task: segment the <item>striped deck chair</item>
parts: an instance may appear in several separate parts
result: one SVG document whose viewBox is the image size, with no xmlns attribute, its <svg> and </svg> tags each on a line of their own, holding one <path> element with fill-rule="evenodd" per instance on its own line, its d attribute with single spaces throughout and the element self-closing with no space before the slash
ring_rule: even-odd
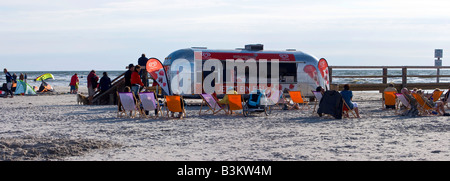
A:
<svg viewBox="0 0 450 181">
<path fill-rule="evenodd" d="M 289 92 L 291 99 L 294 103 L 295 104 L 303 104 L 302 109 L 306 107 L 309 109 L 308 103 L 310 102 L 308 102 L 303 100 L 303 97 L 301 91 L 289 91 Z M 295 105 L 294 107 L 293 105 L 291 109 L 294 109 Z"/>
<path fill-rule="evenodd" d="M 135 115 L 139 112 L 140 114 L 139 108 L 134 95 L 132 92 L 117 92 L 118 98 L 119 96 L 118 102 L 119 100 L 118 107 L 118 117 L 126 117 L 128 112 L 130 113 L 130 117 L 133 118 L 137 116 Z"/>
<path fill-rule="evenodd" d="M 228 94 L 228 104 L 229 114 L 233 114 L 233 111 L 238 110 L 243 110 L 242 97 L 242 95 L 236 94 Z"/>
<path fill-rule="evenodd" d="M 209 109 L 204 112 L 206 112 L 211 111 L 213 115 L 214 115 L 220 112 L 221 111 L 225 111 L 223 112 L 227 113 L 223 106 L 222 106 L 217 102 L 219 102 L 215 97 L 210 94 L 200 94 L 200 96 L 202 99 L 203 100 L 200 108 L 199 115 L 201 115 L 202 111 L 203 104 L 204 105 L 206 105 Z"/>
<path fill-rule="evenodd" d="M 166 103 L 165 105 L 167 109 L 167 117 L 169 117 L 169 112 L 178 112 L 182 115 L 180 115 L 180 119 L 183 119 L 181 118 L 186 117 L 186 113 L 184 107 L 184 103 L 182 100 L 182 96 L 178 95 L 165 95 Z"/>
<path fill-rule="evenodd" d="M 139 95 L 139 99 L 141 103 L 142 107 L 141 111 L 141 115 L 142 115 L 147 118 L 147 116 L 145 113 L 145 111 L 155 111 L 156 109 L 155 117 L 158 117 L 158 113 L 160 113 L 162 117 L 162 114 L 161 107 L 160 107 L 158 99 L 154 92 L 140 92 Z"/>
</svg>

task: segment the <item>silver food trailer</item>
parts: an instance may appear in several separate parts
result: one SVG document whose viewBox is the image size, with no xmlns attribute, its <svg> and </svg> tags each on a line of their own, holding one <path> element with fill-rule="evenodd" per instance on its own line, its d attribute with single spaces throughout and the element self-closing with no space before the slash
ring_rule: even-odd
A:
<svg viewBox="0 0 450 181">
<path fill-rule="evenodd" d="M 306 53 L 294 49 L 280 50 L 264 50 L 261 44 L 245 45 L 245 48 L 239 48 L 232 50 L 224 50 L 208 49 L 204 47 L 195 47 L 177 50 L 167 56 L 163 63 L 164 68 L 166 71 L 169 83 L 180 79 L 181 78 L 185 79 L 189 82 L 196 82 L 199 80 L 194 80 L 194 74 L 201 76 L 201 80 L 213 72 L 211 70 L 207 71 L 201 69 L 200 73 L 194 64 L 194 60 L 205 62 L 212 59 L 218 60 L 223 63 L 221 67 L 223 72 L 222 77 L 216 77 L 221 80 L 226 84 L 227 80 L 237 79 L 236 77 L 229 79 L 225 76 L 231 76 L 226 74 L 226 60 L 254 60 L 258 66 L 260 60 L 267 60 L 269 68 L 271 61 L 278 61 L 278 75 L 271 75 L 268 69 L 269 77 L 279 80 L 279 86 L 284 92 L 289 91 L 300 90 L 304 96 L 313 97 L 311 90 L 315 90 L 319 85 L 326 89 L 329 87 L 328 76 L 328 66 L 324 58 L 326 65 L 319 68 L 319 60 L 315 57 Z M 190 71 L 178 69 L 172 69 L 174 61 L 182 59 L 184 64 L 189 64 Z M 245 79 L 247 87 L 249 82 L 248 72 L 255 70 L 246 69 L 246 75 Z M 191 84 L 190 90 L 194 90 L 194 84 Z M 248 94 L 249 90 L 247 88 L 244 93 Z M 223 87 L 224 92 L 226 92 L 227 87 Z M 258 80 L 259 84 L 263 80 Z M 256 69 L 259 75 L 259 69 Z"/>
</svg>

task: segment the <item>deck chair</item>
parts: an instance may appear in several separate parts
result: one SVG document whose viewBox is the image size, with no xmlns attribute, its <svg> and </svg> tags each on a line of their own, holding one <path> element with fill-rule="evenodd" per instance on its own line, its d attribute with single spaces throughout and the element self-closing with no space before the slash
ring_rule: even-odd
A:
<svg viewBox="0 0 450 181">
<path fill-rule="evenodd" d="M 433 91 L 433 95 L 431 96 L 433 99 L 432 98 L 433 102 L 435 102 L 439 100 L 444 91 Z"/>
<path fill-rule="evenodd" d="M 166 95 L 165 97 L 166 101 L 166 105 L 165 103 L 167 110 L 167 117 L 169 117 L 169 112 L 178 112 L 181 114 L 180 118 L 186 117 L 186 115 L 184 107 L 184 103 L 182 100 L 182 96 L 178 95 Z"/>
<path fill-rule="evenodd" d="M 422 96 L 421 96 L 417 93 L 412 93 L 413 97 L 417 100 L 419 112 L 422 115 L 432 115 L 431 110 L 432 112 L 433 108 L 429 106 L 426 102 L 426 100 L 424 100 Z"/>
<path fill-rule="evenodd" d="M 133 93 L 131 92 L 117 92 L 118 98 L 119 96 L 118 102 L 119 100 L 118 107 L 118 117 L 126 117 L 128 111 L 129 113 L 130 111 L 130 117 L 132 118 L 136 117 L 136 114 L 141 111 L 139 111 L 138 105 L 136 101 L 136 99 Z"/>
<path fill-rule="evenodd" d="M 157 111 L 157 113 L 155 113 L 155 117 L 158 117 L 158 113 L 162 114 L 161 108 L 158 100 L 154 92 L 139 92 L 139 99 L 142 106 L 142 108 L 140 114 L 147 118 L 147 116 L 145 113 L 145 111 Z"/>
<path fill-rule="evenodd" d="M 318 104 L 318 102 L 319 104 L 323 96 L 321 92 L 319 91 L 312 91 L 312 92 L 315 97 L 315 101 L 313 111 L 313 115 L 315 111 L 316 113 L 316 108 Z"/>
<path fill-rule="evenodd" d="M 344 117 L 349 117 L 350 119 L 349 112 L 353 115 L 353 117 L 357 118 L 355 110 L 351 109 L 350 108 L 347 103 L 346 103 L 344 99 L 342 99 L 343 103 L 342 109 Z"/>
<path fill-rule="evenodd" d="M 278 93 L 274 93 L 269 96 L 268 97 L 269 102 L 270 100 L 271 105 L 275 106 L 280 107 L 280 105 L 284 105 L 283 106 L 289 102 L 287 101 L 285 95 L 284 97 L 283 91 L 279 90 L 281 91 L 278 91 Z"/>
<path fill-rule="evenodd" d="M 308 103 L 310 102 L 308 102 L 303 100 L 303 95 L 302 97 L 301 91 L 289 91 L 289 92 L 291 99 L 294 103 L 295 104 L 303 104 L 302 109 L 306 107 L 309 109 Z M 290 109 L 294 109 L 295 106 L 294 106 Z"/>
<path fill-rule="evenodd" d="M 397 93 L 395 94 L 399 101 L 401 103 L 408 109 L 412 108 L 411 107 L 410 102 L 402 93 Z"/>
<path fill-rule="evenodd" d="M 396 92 L 386 91 L 382 94 L 384 94 L 383 107 L 383 109 L 388 109 L 385 107 L 389 106 L 391 106 L 396 110 L 397 110 L 396 103 Z"/>
<path fill-rule="evenodd" d="M 398 108 L 399 107 L 401 106 L 399 106 L 401 102 L 402 105 L 404 105 L 406 109 L 401 113 L 402 115 L 411 109 L 411 107 L 410 100 L 401 93 L 397 93 L 395 94 L 399 102 L 399 103 L 397 103 Z"/>
<path fill-rule="evenodd" d="M 242 97 L 242 95 L 236 94 L 228 94 L 228 104 L 229 114 L 231 114 L 236 110 L 243 110 Z"/>
<path fill-rule="evenodd" d="M 227 113 L 223 106 L 221 106 L 218 102 L 217 98 L 216 98 L 210 94 L 200 94 L 200 96 L 202 99 L 203 100 L 200 108 L 199 115 L 201 115 L 202 111 L 203 104 L 204 105 L 206 105 L 209 109 L 204 112 L 204 113 L 210 111 L 211 111 L 213 115 L 214 115 L 220 112 L 221 111 L 225 111 L 223 112 Z"/>
</svg>

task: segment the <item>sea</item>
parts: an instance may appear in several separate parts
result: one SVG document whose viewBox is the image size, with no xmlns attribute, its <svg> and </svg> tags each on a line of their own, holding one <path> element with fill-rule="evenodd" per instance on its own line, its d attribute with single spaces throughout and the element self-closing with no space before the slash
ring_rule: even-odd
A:
<svg viewBox="0 0 450 181">
<path fill-rule="evenodd" d="M 33 86 L 38 86 L 42 83 L 39 81 L 33 81 L 34 79 L 43 74 L 47 73 L 51 73 L 54 77 L 54 79 L 49 79 L 45 81 L 53 86 L 69 86 L 70 80 L 73 75 L 77 72 L 80 82 L 80 86 L 87 86 L 87 77 L 90 71 L 10 71 L 11 74 L 15 73 L 18 78 L 21 73 L 27 75 L 27 83 Z M 367 76 L 382 75 L 382 70 L 366 70 L 368 69 L 362 70 L 352 69 L 348 70 L 342 69 L 333 69 L 333 76 L 360 76 L 362 75 Z M 347 84 L 345 83 L 354 84 L 381 83 L 383 78 L 333 78 L 333 84 Z M 424 69 L 426 70 L 412 69 L 407 72 L 408 75 L 436 75 L 436 70 Z M 408 77 L 408 83 L 429 83 L 436 82 L 436 78 L 428 78 L 412 77 Z M 103 72 L 107 72 L 108 75 L 112 80 L 126 71 L 120 70 L 109 70 L 103 71 L 99 70 L 95 73 L 100 77 L 102 77 Z M 403 78 L 399 77 L 393 78 L 388 78 L 388 83 L 401 84 Z M 388 75 L 401 75 L 402 73 L 401 69 L 395 70 L 388 70 Z M 450 77 L 440 77 L 440 83 L 450 83 Z M 450 75 L 450 70 L 446 69 L 443 69 L 440 71 L 440 75 Z M 0 76 L 0 83 L 6 83 L 5 76 Z"/>
</svg>

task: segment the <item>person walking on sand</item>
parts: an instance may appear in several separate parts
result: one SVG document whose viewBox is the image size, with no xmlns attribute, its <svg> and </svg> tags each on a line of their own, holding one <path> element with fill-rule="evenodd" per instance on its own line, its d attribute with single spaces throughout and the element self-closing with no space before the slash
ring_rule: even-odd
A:
<svg viewBox="0 0 450 181">
<path fill-rule="evenodd" d="M 13 78 L 9 72 L 8 72 L 6 68 L 4 68 L 4 72 L 6 77 L 7 84 L 7 88 L 6 93 L 4 97 L 5 98 L 7 98 L 8 94 L 11 94 L 11 98 L 15 97 L 13 95 L 12 89 L 11 91 L 12 88 Z"/>
<path fill-rule="evenodd" d="M 75 73 L 71 78 L 70 85 L 69 83 L 70 89 L 70 93 L 72 94 L 76 94 L 77 92 L 77 84 L 79 84 L 79 79 L 77 75 L 77 73 Z"/>
<path fill-rule="evenodd" d="M 92 103 L 92 100 L 95 93 L 95 91 L 97 87 L 99 78 L 96 74 L 95 70 L 92 70 L 88 76 L 87 77 L 87 83 L 89 99 L 89 105 L 93 104 Z"/>
</svg>

